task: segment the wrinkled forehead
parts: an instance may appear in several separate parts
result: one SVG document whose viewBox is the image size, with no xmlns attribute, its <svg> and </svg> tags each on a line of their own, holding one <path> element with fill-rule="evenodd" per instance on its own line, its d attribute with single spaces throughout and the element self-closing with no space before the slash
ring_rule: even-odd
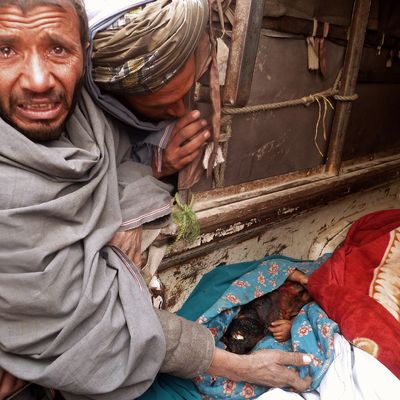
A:
<svg viewBox="0 0 400 400">
<path fill-rule="evenodd" d="M 52 8 L 61 12 L 58 14 L 65 14 L 70 20 L 73 13 L 77 18 L 76 20 L 72 16 L 74 28 L 77 20 L 80 37 L 82 47 L 85 47 L 88 41 L 88 27 L 87 18 L 83 2 L 83 0 L 0 0 L 0 16 L 4 15 L 5 12 L 16 8 L 20 10 L 22 15 L 25 16 L 35 14 L 37 8 Z"/>
<path fill-rule="evenodd" d="M 13 4 L 10 3 L 0 8 L 0 31 L 3 37 L 9 35 L 13 35 L 18 38 L 25 30 L 31 39 L 37 38 L 38 32 L 57 32 L 61 35 L 65 35 L 79 41 L 79 32 L 78 19 L 74 10 L 70 5 L 65 8 L 60 6 L 40 4 L 37 3 L 33 8 L 20 8 L 18 4 Z"/>
<path fill-rule="evenodd" d="M 18 14 L 20 11 L 22 17 L 28 17 L 33 20 L 37 19 L 38 20 L 46 19 L 46 13 L 42 10 L 53 10 L 61 16 L 65 15 L 72 23 L 72 25 L 81 31 L 79 24 L 79 15 L 78 17 L 77 9 L 74 5 L 74 0 L 0 0 L 0 16 L 4 16 L 6 20 L 8 12 L 15 13 L 11 10 L 17 10 Z M 72 16 L 72 21 L 71 18 L 72 14 L 76 16 L 76 20 Z M 18 22 L 18 19 L 14 22 Z M 75 25 L 76 21 L 78 24 Z"/>
<path fill-rule="evenodd" d="M 71 7 L 75 9 L 74 4 L 76 3 L 72 0 L 0 0 L 0 8 L 11 6 L 15 6 L 21 9 L 25 13 L 36 7 L 41 6 L 52 6 L 64 9 Z"/>
</svg>

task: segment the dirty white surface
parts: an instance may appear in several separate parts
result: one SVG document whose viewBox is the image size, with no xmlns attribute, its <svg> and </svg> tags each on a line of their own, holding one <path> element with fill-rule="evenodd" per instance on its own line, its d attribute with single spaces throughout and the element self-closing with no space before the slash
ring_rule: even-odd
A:
<svg viewBox="0 0 400 400">
<path fill-rule="evenodd" d="M 373 211 L 388 209 L 400 208 L 400 182 L 391 185 L 349 196 L 344 199 L 337 201 L 302 214 L 266 228 L 264 232 L 256 237 L 235 245 L 222 247 L 201 258 L 194 259 L 187 263 L 171 267 L 160 273 L 160 277 L 166 288 L 165 298 L 167 308 L 171 311 L 178 310 L 200 279 L 202 275 L 220 264 L 228 264 L 259 259 L 265 256 L 277 254 L 302 259 L 314 259 L 327 252 L 331 252 L 343 240 L 350 225 L 361 216 Z"/>
</svg>

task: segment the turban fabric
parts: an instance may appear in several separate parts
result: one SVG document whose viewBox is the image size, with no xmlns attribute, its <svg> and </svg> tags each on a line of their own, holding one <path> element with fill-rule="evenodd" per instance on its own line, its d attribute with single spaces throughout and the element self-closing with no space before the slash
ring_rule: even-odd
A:
<svg viewBox="0 0 400 400">
<path fill-rule="evenodd" d="M 208 19 L 208 9 L 207 0 L 157 0 L 146 5 L 138 6 L 127 11 L 105 29 L 98 31 L 93 40 L 92 62 L 93 66 L 92 72 L 95 83 L 103 89 L 116 93 L 133 94 L 139 94 L 157 91 L 173 78 L 196 48 L 200 38 L 205 30 Z"/>
</svg>

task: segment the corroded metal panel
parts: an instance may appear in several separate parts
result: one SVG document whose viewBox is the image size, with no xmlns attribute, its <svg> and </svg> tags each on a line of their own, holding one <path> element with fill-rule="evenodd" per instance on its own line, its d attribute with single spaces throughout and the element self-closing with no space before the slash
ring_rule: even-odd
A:
<svg viewBox="0 0 400 400">
<path fill-rule="evenodd" d="M 357 85 L 357 92 L 359 95 L 359 99 L 353 106 L 349 124 L 348 132 L 343 152 L 343 159 L 348 160 L 360 157 L 369 156 L 373 157 L 374 154 L 385 151 L 399 151 L 400 147 L 400 137 L 399 133 L 400 121 L 399 105 L 400 93 L 400 84 L 370 84 L 365 83 Z"/>
<path fill-rule="evenodd" d="M 299 106 L 265 112 L 252 113 L 233 117 L 232 131 L 226 163 L 225 184 L 227 186 L 315 167 L 323 163 L 323 159 L 318 152 L 315 139 L 323 153 L 325 153 L 333 116 L 333 110 L 328 106 L 326 110 L 326 116 L 317 124 L 320 115 L 324 114 L 324 104 L 320 110 L 316 102 L 309 106 Z M 289 38 L 274 38 L 261 35 L 249 105 L 271 103 L 300 98 L 332 87 L 343 63 L 344 47 L 329 42 L 325 43 L 328 65 L 328 74 L 325 80 L 317 73 L 307 71 L 307 51 L 305 39 Z M 324 138 L 324 125 L 327 138 Z"/>
</svg>

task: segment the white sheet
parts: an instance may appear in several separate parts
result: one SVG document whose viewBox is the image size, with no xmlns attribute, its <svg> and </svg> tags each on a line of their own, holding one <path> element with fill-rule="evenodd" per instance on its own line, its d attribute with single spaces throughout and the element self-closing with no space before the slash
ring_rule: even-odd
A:
<svg viewBox="0 0 400 400">
<path fill-rule="evenodd" d="M 284 391 L 280 389 L 272 389 L 260 396 L 257 400 L 300 400 L 304 399 L 309 400 L 393 400 L 399 396 L 400 390 L 400 380 L 382 364 L 372 356 L 362 350 L 350 345 L 348 341 L 341 335 L 335 334 L 334 342 L 335 346 L 335 359 L 321 383 L 317 391 L 308 393 L 298 394 Z"/>
</svg>

